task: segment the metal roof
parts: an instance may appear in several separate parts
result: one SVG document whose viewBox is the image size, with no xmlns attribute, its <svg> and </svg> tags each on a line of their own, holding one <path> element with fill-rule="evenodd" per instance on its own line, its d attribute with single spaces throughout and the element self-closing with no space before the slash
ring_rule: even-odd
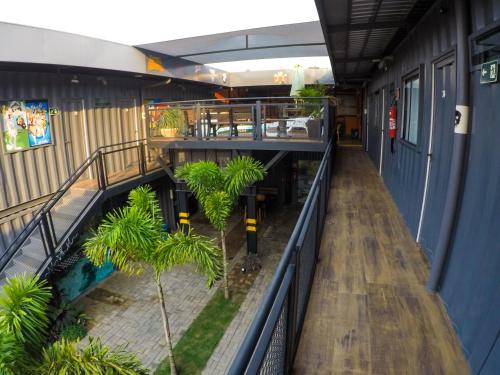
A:
<svg viewBox="0 0 500 375">
<path fill-rule="evenodd" d="M 201 64 L 255 59 L 312 56 L 326 56 L 327 52 L 321 26 L 318 21 L 308 22 L 259 28 L 201 36 L 147 44 L 137 45 L 140 49 L 185 59 Z"/>
<path fill-rule="evenodd" d="M 315 0 L 335 76 L 336 82 L 361 81 L 368 79 L 376 66 L 382 59 L 387 58 L 434 2 L 434 0 Z"/>
</svg>

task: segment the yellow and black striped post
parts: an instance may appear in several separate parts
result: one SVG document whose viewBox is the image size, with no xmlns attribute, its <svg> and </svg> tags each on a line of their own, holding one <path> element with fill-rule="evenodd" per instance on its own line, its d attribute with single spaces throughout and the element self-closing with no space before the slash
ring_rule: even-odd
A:
<svg viewBox="0 0 500 375">
<path fill-rule="evenodd" d="M 189 191 L 185 182 L 178 182 L 176 185 L 176 189 L 178 205 L 179 215 L 179 224 L 186 235 L 189 231 L 190 221 L 189 209 L 188 200 L 188 195 Z"/>
<path fill-rule="evenodd" d="M 247 246 L 247 254 L 257 254 L 257 231 L 256 208 L 256 186 L 252 186 L 247 188 L 247 216 L 246 220 Z"/>
</svg>

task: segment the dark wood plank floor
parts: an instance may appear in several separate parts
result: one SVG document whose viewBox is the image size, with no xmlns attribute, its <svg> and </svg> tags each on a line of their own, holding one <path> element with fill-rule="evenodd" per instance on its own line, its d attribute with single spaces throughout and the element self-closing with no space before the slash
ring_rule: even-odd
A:
<svg viewBox="0 0 500 375">
<path fill-rule="evenodd" d="M 415 243 L 388 192 L 367 155 L 359 149 L 342 148 L 337 151 L 337 157 L 332 184 L 332 191 L 320 255 L 295 364 L 295 374 L 347 374 L 400 375 L 406 374 L 439 375 L 459 375 L 470 373 L 449 320 L 438 296 L 428 294 L 424 288 L 428 273 L 428 266 L 421 251 Z"/>
</svg>

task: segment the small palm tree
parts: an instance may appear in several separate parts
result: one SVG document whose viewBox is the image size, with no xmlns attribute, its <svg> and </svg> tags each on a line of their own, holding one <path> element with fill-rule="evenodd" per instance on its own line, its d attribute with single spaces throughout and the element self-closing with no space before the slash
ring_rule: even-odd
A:
<svg viewBox="0 0 500 375">
<path fill-rule="evenodd" d="M 160 208 L 154 193 L 148 185 L 134 189 L 130 192 L 127 206 L 108 214 L 97 230 L 84 244 L 86 254 L 92 263 L 99 266 L 109 259 L 118 269 L 128 274 L 141 274 L 147 265 L 153 269 L 152 275 L 156 285 L 163 323 L 167 352 L 170 362 L 171 374 L 176 375 L 176 369 L 171 340 L 165 298 L 160 278 L 162 273 L 175 265 L 184 264 L 194 264 L 197 271 L 207 277 L 207 286 L 211 287 L 222 272 L 222 258 L 220 250 L 210 238 L 194 234 L 191 230 L 187 235 L 180 231 L 169 235 L 162 231 L 162 218 Z"/>
<path fill-rule="evenodd" d="M 177 178 L 185 180 L 188 186 L 194 193 L 201 205 L 206 216 L 211 224 L 219 231 L 223 255 L 224 287 L 224 293 L 226 300 L 229 296 L 226 243 L 225 237 L 226 233 L 227 222 L 233 208 L 239 197 L 247 186 L 253 183 L 264 179 L 266 172 L 264 166 L 258 161 L 246 155 L 230 160 L 224 168 L 219 168 L 213 161 L 201 161 L 194 163 L 187 163 L 177 168 L 175 174 Z"/>
</svg>

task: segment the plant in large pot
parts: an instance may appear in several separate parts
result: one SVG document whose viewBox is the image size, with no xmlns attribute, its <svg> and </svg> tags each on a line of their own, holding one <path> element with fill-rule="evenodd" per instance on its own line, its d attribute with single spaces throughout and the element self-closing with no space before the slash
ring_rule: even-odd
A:
<svg viewBox="0 0 500 375">
<path fill-rule="evenodd" d="M 299 102 L 303 103 L 304 107 L 304 114 L 310 118 L 307 122 L 308 134 L 309 138 L 317 138 L 321 137 L 321 120 L 322 98 L 327 96 L 327 89 L 325 85 L 319 84 L 309 85 L 298 91 L 298 96 L 300 97 Z"/>
<path fill-rule="evenodd" d="M 182 111 L 178 108 L 164 108 L 162 112 L 158 121 L 158 126 L 160 133 L 162 137 L 176 137 L 180 132 L 184 124 L 184 119 Z"/>
</svg>

